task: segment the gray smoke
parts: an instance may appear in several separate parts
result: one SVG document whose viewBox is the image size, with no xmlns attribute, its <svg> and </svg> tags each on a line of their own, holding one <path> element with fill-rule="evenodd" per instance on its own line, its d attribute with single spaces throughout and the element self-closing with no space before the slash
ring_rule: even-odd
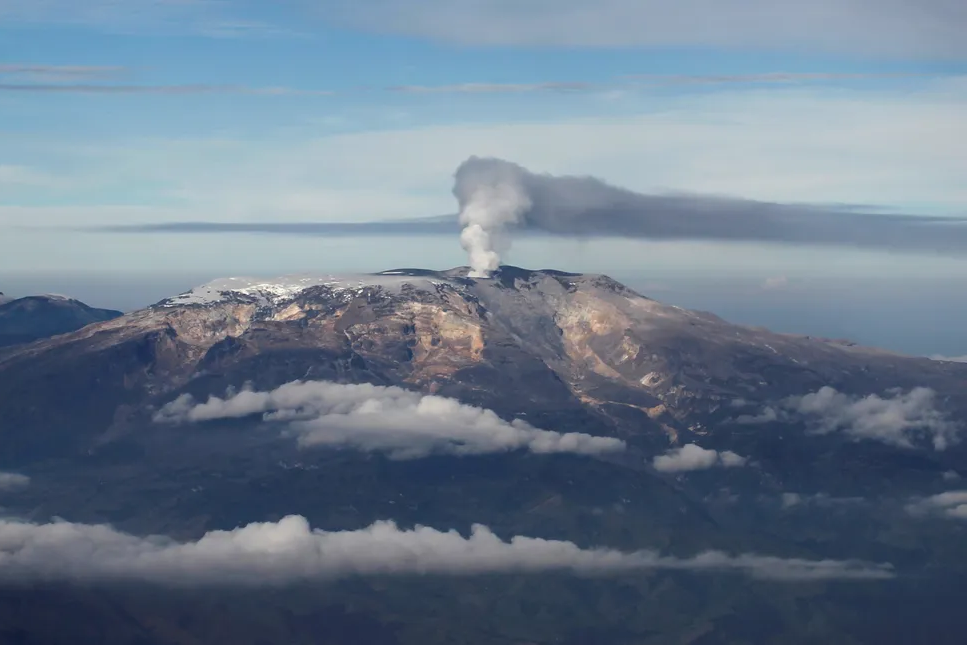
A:
<svg viewBox="0 0 967 645">
<path fill-rule="evenodd" d="M 664 239 L 711 240 L 849 246 L 908 251 L 931 251 L 962 254 L 967 250 L 967 220 L 962 219 L 856 212 L 856 208 L 785 204 L 690 194 L 642 194 L 616 187 L 594 177 L 537 175 L 517 164 L 500 159 L 472 157 L 461 164 L 455 174 L 454 194 L 460 205 L 461 242 L 470 254 L 470 262 L 475 274 L 484 275 L 498 268 L 501 254 L 509 249 L 512 230 L 532 230 L 556 235 L 589 237 L 606 236 Z"/>
</svg>

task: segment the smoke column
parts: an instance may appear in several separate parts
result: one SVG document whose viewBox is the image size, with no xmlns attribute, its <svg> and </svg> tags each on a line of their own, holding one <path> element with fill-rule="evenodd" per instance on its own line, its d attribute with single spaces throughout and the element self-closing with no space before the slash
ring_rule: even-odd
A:
<svg viewBox="0 0 967 645">
<path fill-rule="evenodd" d="M 963 256 L 967 251 L 967 218 L 939 217 L 863 212 L 862 207 L 789 204 L 695 194 L 644 194 L 617 187 L 590 176 L 556 176 L 534 173 L 513 162 L 492 158 L 470 157 L 456 170 L 454 192 L 460 206 L 461 244 L 469 252 L 474 277 L 486 277 L 500 266 L 501 254 L 510 248 L 510 234 L 516 230 L 572 237 L 603 236 L 659 240 L 697 240 L 843 246 L 901 251 L 942 252 Z"/>
<path fill-rule="evenodd" d="M 533 206 L 521 179 L 519 167 L 496 160 L 482 159 L 473 156 L 458 167 L 455 177 L 454 193 L 460 205 L 459 222 L 462 227 L 460 238 L 462 246 L 470 255 L 471 277 L 489 277 L 491 273 L 499 268 L 502 254 L 511 248 L 508 228 L 520 223 L 525 213 Z"/>
</svg>

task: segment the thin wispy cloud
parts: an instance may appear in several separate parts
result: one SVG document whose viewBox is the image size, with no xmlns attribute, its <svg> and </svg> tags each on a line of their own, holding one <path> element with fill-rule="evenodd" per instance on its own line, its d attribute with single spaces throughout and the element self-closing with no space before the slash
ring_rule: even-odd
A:
<svg viewBox="0 0 967 645">
<path fill-rule="evenodd" d="M 643 85 L 680 85 L 755 84 L 788 84 L 831 81 L 893 79 L 941 75 L 936 73 L 916 72 L 868 73 L 802 72 L 771 72 L 751 74 L 687 75 L 670 75 L 650 74 L 628 75 L 623 78 L 638 82 Z"/>
<path fill-rule="evenodd" d="M 887 57 L 963 59 L 967 54 L 967 6 L 960 0 L 927 0 L 920 2 L 897 0 L 686 0 L 670 3 L 663 0 L 559 0 L 551 5 L 531 2 L 506 3 L 471 0 L 373 0 L 363 3 L 340 0 L 315 0 L 319 15 L 337 19 L 349 25 L 384 33 L 388 32 L 465 45 L 616 48 L 686 47 L 805 51 Z"/>
<path fill-rule="evenodd" d="M 118 0 L 3 0 L 0 4 L 0 25 L 61 25 L 86 28 L 107 33 L 134 34 L 179 34 L 184 33 L 215 38 L 290 36 L 295 32 L 283 27 L 248 18 L 241 3 L 228 0 Z"/>
<path fill-rule="evenodd" d="M 67 81 L 76 81 L 84 79 L 100 79 L 116 77 L 126 72 L 127 68 L 120 66 L 57 65 L 18 63 L 0 63 L 0 77 L 4 76 L 30 80 L 54 82 Z"/>
<path fill-rule="evenodd" d="M 225 93 L 262 95 L 349 96 L 380 92 L 420 95 L 456 94 L 598 93 L 612 91 L 644 91 L 664 86 L 700 85 L 740 85 L 814 83 L 841 80 L 868 80 L 907 76 L 927 76 L 927 74 L 902 73 L 892 74 L 778 73 L 744 75 L 696 76 L 678 75 L 652 75 L 630 76 L 621 81 L 598 83 L 582 81 L 551 81 L 531 83 L 496 83 L 476 82 L 442 85 L 400 85 L 381 88 L 358 88 L 339 91 L 285 87 L 256 87 L 240 85 L 200 84 L 142 85 L 130 84 L 82 83 L 72 81 L 113 77 L 128 71 L 125 67 L 63 66 L 16 64 L 0 65 L 0 75 L 28 79 L 32 81 L 0 84 L 0 91 L 17 92 L 103 94 L 202 94 Z M 930 76 L 943 76 L 938 73 Z"/>
<path fill-rule="evenodd" d="M 430 94 L 463 93 L 467 94 L 553 92 L 582 92 L 601 89 L 608 86 L 593 83 L 579 82 L 544 82 L 530 84 L 466 83 L 451 85 L 430 86 L 424 85 L 415 85 L 393 86 L 385 89 L 391 92 L 417 94 Z"/>
<path fill-rule="evenodd" d="M 214 85 L 200 84 L 178 85 L 58 84 L 26 83 L 0 83 L 0 92 L 110 95 L 140 94 L 155 95 L 190 95 L 235 94 L 259 96 L 331 96 L 333 92 L 318 90 L 305 90 L 286 87 L 255 87 L 240 85 Z"/>
<path fill-rule="evenodd" d="M 394 459 L 415 459 L 437 454 L 464 456 L 524 450 L 539 454 L 568 453 L 591 455 L 619 452 L 625 449 L 624 441 L 608 437 L 598 437 L 582 433 L 561 433 L 538 429 L 521 420 L 506 421 L 490 410 L 462 404 L 452 399 L 409 391 L 401 388 L 363 384 L 349 385 L 326 382 L 296 381 L 267 392 L 244 390 L 224 398 L 210 397 L 207 402 L 198 403 L 189 395 L 184 395 L 164 406 L 155 416 L 155 421 L 163 423 L 191 423 L 261 415 L 266 422 L 280 424 L 304 447 L 342 448 L 385 453 Z"/>
<path fill-rule="evenodd" d="M 549 92 L 566 93 L 646 90 L 664 86 L 701 85 L 742 85 L 814 83 L 841 81 L 883 80 L 893 78 L 937 76 L 941 73 L 836 73 L 826 72 L 804 73 L 776 72 L 770 73 L 735 75 L 626 75 L 613 82 L 559 81 L 529 83 L 495 83 L 473 82 L 445 85 L 403 85 L 386 88 L 392 92 L 418 94 L 485 94 Z"/>
<path fill-rule="evenodd" d="M 743 574 L 754 578 L 792 583 L 831 580 L 875 581 L 895 577 L 892 565 L 840 560 L 814 560 L 707 551 L 690 558 L 668 557 L 654 551 L 624 552 L 606 548 L 584 549 L 572 542 L 519 536 L 504 541 L 484 525 L 475 525 L 469 535 L 420 526 L 405 530 L 385 520 L 359 530 L 330 532 L 312 528 L 302 516 L 288 516 L 276 522 L 255 523 L 229 531 L 210 531 L 196 541 L 180 542 L 157 536 L 142 538 L 117 531 L 108 526 L 61 522 L 38 524 L 9 520 L 0 520 L 0 581 L 139 581 L 173 586 L 222 585 L 273 586 L 304 581 L 375 575 L 469 575 L 510 573 L 567 572 L 579 575 L 618 575 L 660 570 Z"/>
</svg>

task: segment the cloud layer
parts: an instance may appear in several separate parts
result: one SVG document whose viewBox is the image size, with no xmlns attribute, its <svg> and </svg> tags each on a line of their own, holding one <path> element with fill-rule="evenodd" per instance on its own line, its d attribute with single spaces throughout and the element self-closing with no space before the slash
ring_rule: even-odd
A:
<svg viewBox="0 0 967 645">
<path fill-rule="evenodd" d="M 888 399 L 875 394 L 864 397 L 852 397 L 829 387 L 824 387 L 816 392 L 798 397 L 789 397 L 773 407 L 766 407 L 758 415 L 744 415 L 737 418 L 737 422 L 747 424 L 767 423 L 776 421 L 806 419 L 818 434 L 841 432 L 856 440 L 874 440 L 899 447 L 913 448 L 918 440 L 927 439 L 939 452 L 958 440 L 958 426 L 936 407 L 936 393 L 928 388 L 915 388 L 907 392 L 894 391 Z"/>
<path fill-rule="evenodd" d="M 628 553 L 607 549 L 583 549 L 570 542 L 518 536 L 505 542 L 483 525 L 475 525 L 469 537 L 419 526 L 407 531 L 383 520 L 361 530 L 338 532 L 314 531 L 302 516 L 288 516 L 275 523 L 255 523 L 230 531 L 210 531 L 194 542 L 178 542 L 159 536 L 143 538 L 122 533 L 103 525 L 88 525 L 60 522 L 41 525 L 0 519 L 0 579 L 66 581 L 131 580 L 173 585 L 217 584 L 276 585 L 306 580 L 327 579 L 358 575 L 427 574 L 469 575 L 474 574 L 567 571 L 582 575 L 618 574 L 649 570 L 671 570 L 743 573 L 756 578 L 782 581 L 873 580 L 892 578 L 892 566 L 851 561 L 788 559 L 750 554 L 734 556 L 712 550 L 688 559 L 666 557 L 650 550 Z"/>
<path fill-rule="evenodd" d="M 262 414 L 266 421 L 283 423 L 301 446 L 318 446 L 385 452 L 393 459 L 415 459 L 435 454 L 474 455 L 526 449 L 534 453 L 570 453 L 590 455 L 624 451 L 625 443 L 617 439 L 578 433 L 561 433 L 537 429 L 521 420 L 505 421 L 489 410 L 462 404 L 453 399 L 417 393 L 399 388 L 365 384 L 347 385 L 324 382 L 305 382 L 297 381 L 268 392 L 242 391 L 226 398 L 211 397 L 206 403 L 198 403 L 186 394 L 164 406 L 155 416 L 157 422 L 198 422 Z"/>
<path fill-rule="evenodd" d="M 350 23 L 382 32 L 386 31 L 469 45 L 623 47 L 679 47 L 683 46 L 830 52 L 875 56 L 953 59 L 967 57 L 967 43 L 962 36 L 967 26 L 967 7 L 959 0 L 927 0 L 917 3 L 902 0 L 681 0 L 671 3 L 660 0 L 562 0 L 512 3 L 469 0 L 372 0 L 363 4 L 341 0 L 315 0 L 328 13 L 335 12 Z"/>
<path fill-rule="evenodd" d="M 653 467 L 660 472 L 672 473 L 704 470 L 719 466 L 727 468 L 745 466 L 747 459 L 731 451 L 720 452 L 708 449 L 704 449 L 695 444 L 688 444 L 680 448 L 672 450 L 664 455 L 656 456 L 653 460 Z"/>
</svg>

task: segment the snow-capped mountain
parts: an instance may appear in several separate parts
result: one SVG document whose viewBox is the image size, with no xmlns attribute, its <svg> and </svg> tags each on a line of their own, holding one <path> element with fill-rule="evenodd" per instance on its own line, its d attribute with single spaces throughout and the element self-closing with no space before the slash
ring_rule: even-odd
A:
<svg viewBox="0 0 967 645">
<path fill-rule="evenodd" d="M 358 295 L 369 289 L 399 290 L 406 286 L 424 286 L 441 282 L 403 269 L 375 274 L 341 275 L 327 274 L 297 274 L 268 279 L 244 277 L 234 277 L 218 279 L 162 301 L 154 306 L 163 307 L 172 307 L 188 305 L 210 305 L 227 302 L 239 302 L 255 304 L 267 307 L 290 301 L 304 291 L 314 287 L 325 287 L 333 293 Z"/>
<path fill-rule="evenodd" d="M 906 357 L 837 341 L 781 334 L 731 324 L 713 315 L 660 304 L 604 276 L 528 270 L 507 266 L 488 279 L 470 278 L 466 267 L 443 271 L 401 269 L 366 275 L 307 275 L 270 279 L 229 278 L 211 282 L 143 309 L 0 356 L 0 381 L 30 390 L 32 398 L 49 396 L 38 383 L 58 383 L 66 392 L 77 388 L 77 379 L 87 383 L 92 372 L 104 373 L 97 387 L 113 401 L 88 418 L 92 428 L 119 433 L 142 417 L 144 406 L 161 405 L 184 391 L 204 396 L 249 383 L 269 389 L 295 379 L 373 382 L 442 393 L 513 416 L 523 410 L 553 423 L 587 423 L 603 434 L 628 435 L 653 447 L 684 444 L 712 433 L 721 438 L 737 428 L 728 419 L 757 416 L 776 402 L 830 388 L 846 397 L 880 396 L 894 389 L 928 388 L 957 408 L 967 365 Z M 11 392 L 0 391 L 0 401 L 10 403 Z M 73 432 L 72 439 L 85 443 L 84 434 Z"/>
<path fill-rule="evenodd" d="M 713 315 L 660 304 L 607 277 L 503 267 L 489 279 L 469 278 L 467 268 L 438 271 L 403 269 L 368 275 L 320 275 L 218 280 L 131 313 L 27 345 L 0 349 L 0 470 L 29 474 L 32 484 L 2 499 L 11 514 L 111 524 L 137 534 L 189 537 L 300 513 L 326 529 L 357 530 L 381 519 L 462 531 L 479 522 L 505 533 L 569 540 L 587 547 L 655 548 L 688 556 L 709 548 L 731 553 L 759 552 L 826 562 L 855 558 L 897 565 L 897 578 L 852 592 L 857 625 L 871 606 L 932 612 L 939 624 L 967 572 L 956 481 L 964 475 L 967 365 L 898 355 L 845 343 L 733 325 Z M 628 607 L 613 620 L 622 625 L 646 607 L 660 607 L 640 625 L 640 634 L 660 627 L 668 642 L 695 642 L 694 616 L 729 617 L 715 629 L 729 642 L 781 642 L 783 638 L 756 638 L 765 607 L 795 608 L 803 598 L 830 603 L 825 615 L 841 616 L 838 588 L 818 580 L 789 590 L 724 574 L 706 581 L 652 572 L 606 581 L 565 582 L 559 577 L 491 584 L 414 580 L 348 584 L 331 593 L 340 603 L 363 608 L 374 596 L 397 609 L 377 615 L 389 624 L 429 588 L 435 603 L 486 595 L 503 624 L 529 625 L 544 612 L 553 610 L 554 631 L 573 614 L 576 583 L 583 597 L 609 599 L 605 611 Z M 578 437 L 590 450 L 563 452 L 502 446 L 483 453 L 457 439 L 443 455 L 403 445 L 449 427 L 450 414 L 469 415 L 479 441 L 492 442 L 491 429 L 513 438 Z M 227 399 L 250 402 L 315 391 L 323 399 L 333 393 L 381 392 L 364 403 L 370 425 L 347 426 L 342 415 L 357 409 L 341 398 L 326 418 L 312 417 L 321 399 L 291 399 L 285 411 L 251 407 L 184 423 L 194 407 L 224 410 Z M 838 627 L 816 622 L 811 608 L 790 618 L 782 633 L 816 635 L 815 642 L 837 642 Z M 305 445 L 299 428 L 342 432 L 336 444 Z M 107 611 L 106 625 L 125 625 L 139 602 L 127 612 Z M 889 642 L 875 623 L 857 642 Z M 936 589 L 935 603 L 906 603 L 927 588 Z M 730 620 L 735 608 L 754 607 L 746 624 Z M 392 443 L 396 452 L 375 450 L 373 440 Z M 159 620 L 177 630 L 179 612 Z M 416 400 L 429 409 L 413 421 Z M 900 613 L 888 631 L 910 622 Z M 422 632 L 406 642 L 431 642 Z"/>
</svg>

